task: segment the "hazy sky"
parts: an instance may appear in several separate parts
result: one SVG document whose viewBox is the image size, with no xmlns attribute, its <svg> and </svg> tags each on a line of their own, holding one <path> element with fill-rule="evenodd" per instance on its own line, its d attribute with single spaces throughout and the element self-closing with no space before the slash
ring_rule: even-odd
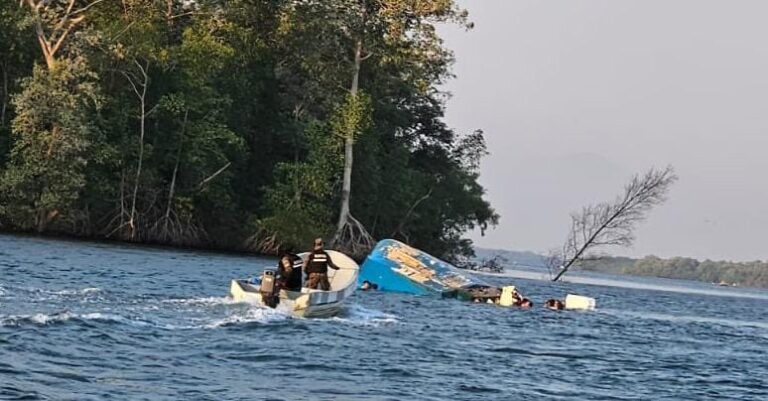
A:
<svg viewBox="0 0 768 401">
<path fill-rule="evenodd" d="M 768 259 L 768 1 L 762 0 L 589 0 L 547 1 L 533 0 L 460 0 L 477 26 L 469 32 L 453 28 L 442 29 L 448 47 L 456 51 L 455 79 L 446 86 L 454 97 L 449 101 L 446 119 L 450 125 L 461 131 L 483 128 L 491 154 L 483 163 L 481 180 L 488 190 L 488 197 L 502 217 L 500 226 L 483 237 L 472 235 L 478 246 L 541 251 L 561 245 L 569 225 L 569 213 L 590 202 L 613 199 L 633 173 L 655 166 L 674 165 L 680 178 L 672 189 L 668 203 L 654 210 L 647 221 L 639 227 L 635 247 L 614 252 L 627 255 L 691 256 L 701 258 L 745 260 Z"/>
</svg>

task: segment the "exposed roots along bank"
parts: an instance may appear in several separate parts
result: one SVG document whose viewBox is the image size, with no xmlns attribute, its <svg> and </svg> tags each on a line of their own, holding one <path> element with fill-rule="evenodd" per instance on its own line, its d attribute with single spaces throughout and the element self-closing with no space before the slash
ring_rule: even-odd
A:
<svg viewBox="0 0 768 401">
<path fill-rule="evenodd" d="M 364 259 L 373 248 L 376 242 L 361 223 L 351 215 L 348 214 L 344 224 L 340 226 L 331 244 L 333 248 L 349 255 L 356 259 L 360 260 Z"/>
</svg>

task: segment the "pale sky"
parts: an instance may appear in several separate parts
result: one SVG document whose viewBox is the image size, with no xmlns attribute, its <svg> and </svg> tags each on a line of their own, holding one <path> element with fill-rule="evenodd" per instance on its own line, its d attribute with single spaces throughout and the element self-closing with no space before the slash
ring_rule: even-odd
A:
<svg viewBox="0 0 768 401">
<path fill-rule="evenodd" d="M 452 93 L 445 120 L 460 132 L 483 128 L 491 155 L 484 160 L 481 180 L 495 209 L 502 215 L 500 226 L 483 236 L 471 235 L 478 246 L 522 250 L 545 251 L 562 243 L 569 225 L 569 213 L 591 202 L 614 199 L 630 176 L 654 166 L 674 165 L 680 178 L 671 191 L 669 201 L 651 212 L 648 220 L 639 227 L 635 247 L 611 252 L 633 256 L 651 255 L 743 260 L 768 259 L 768 0 L 587 0 L 549 1 L 535 0 L 459 0 L 477 26 L 468 32 L 454 28 L 441 29 L 447 45 L 456 53 L 455 78 L 445 88 Z"/>
</svg>

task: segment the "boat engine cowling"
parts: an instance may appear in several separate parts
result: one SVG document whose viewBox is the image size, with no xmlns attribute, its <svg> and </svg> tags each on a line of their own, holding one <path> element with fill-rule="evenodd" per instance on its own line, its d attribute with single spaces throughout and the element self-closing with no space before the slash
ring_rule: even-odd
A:
<svg viewBox="0 0 768 401">
<path fill-rule="evenodd" d="M 276 271 L 267 269 L 262 273 L 260 289 L 259 291 L 261 295 L 263 304 L 273 308 L 277 306 L 279 299 L 279 297 L 276 279 Z"/>
</svg>

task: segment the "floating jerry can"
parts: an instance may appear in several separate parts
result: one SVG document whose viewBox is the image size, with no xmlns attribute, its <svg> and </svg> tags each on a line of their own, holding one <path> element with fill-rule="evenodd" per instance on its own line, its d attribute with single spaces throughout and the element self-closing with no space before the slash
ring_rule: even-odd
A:
<svg viewBox="0 0 768 401">
<path fill-rule="evenodd" d="M 590 310 L 595 309 L 596 305 L 596 300 L 593 298 L 577 295 L 571 294 L 567 294 L 565 301 L 565 309 Z"/>
<path fill-rule="evenodd" d="M 502 294 L 498 305 L 505 306 L 513 306 L 515 302 L 514 294 L 516 293 L 516 286 L 506 286 L 502 288 Z"/>
</svg>

